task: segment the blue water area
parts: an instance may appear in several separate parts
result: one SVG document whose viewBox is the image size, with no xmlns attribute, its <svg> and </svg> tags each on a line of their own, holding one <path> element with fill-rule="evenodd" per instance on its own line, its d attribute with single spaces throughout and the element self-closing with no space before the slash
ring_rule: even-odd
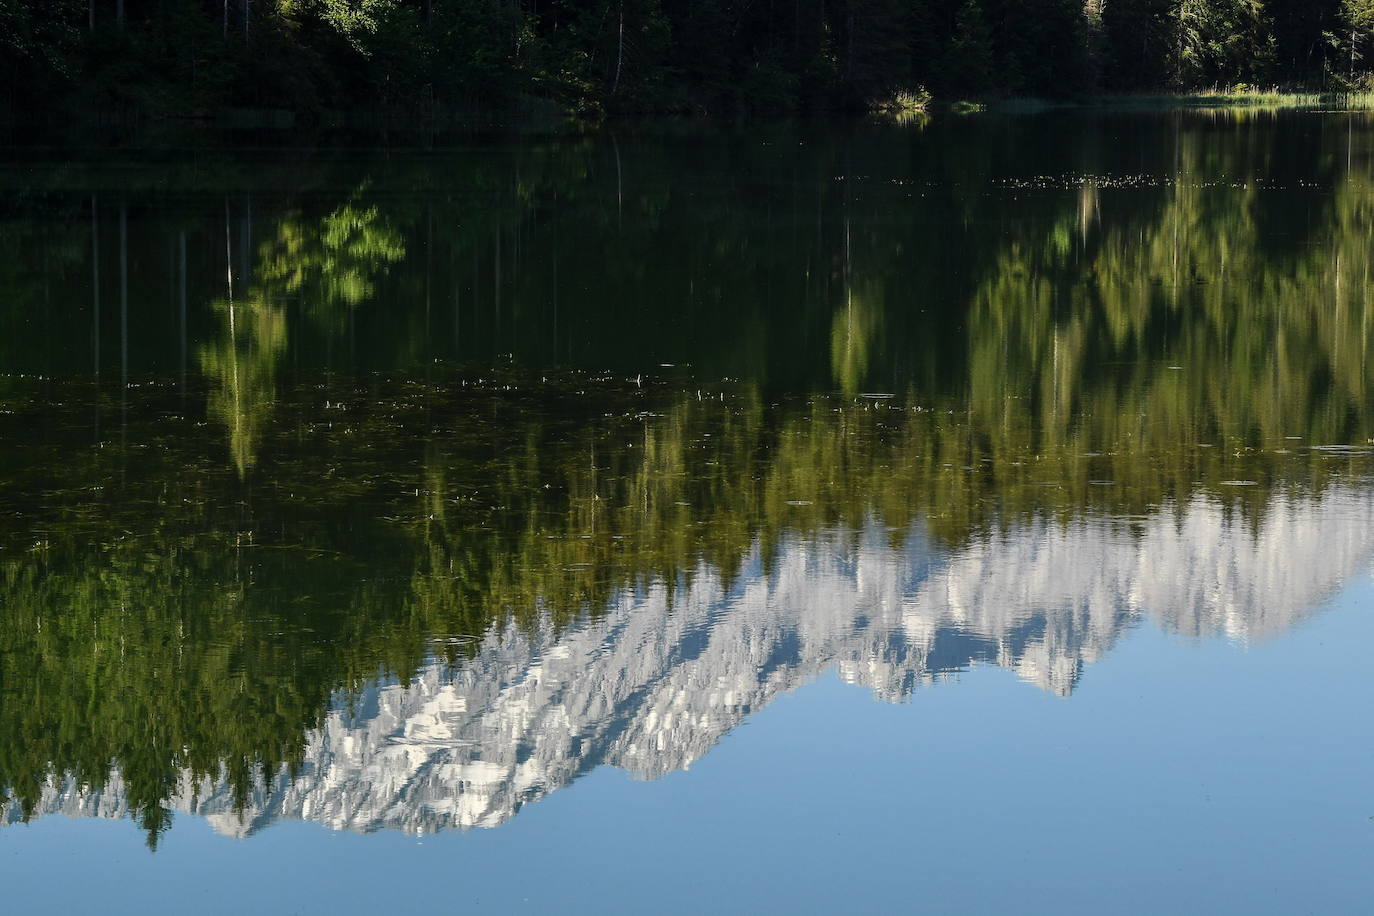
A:
<svg viewBox="0 0 1374 916">
<path fill-rule="evenodd" d="M 1374 621 L 1374 114 L 1273 106 L 735 124 L 628 122 L 520 132 L 264 137 L 169 129 L 118 144 L 0 149 L 0 876 L 6 909 L 19 912 L 945 912 L 1368 912 L 1374 899 L 1374 680 L 1367 661 Z"/>
<path fill-rule="evenodd" d="M 50 817 L 0 832 L 8 897 L 30 912 L 365 912 L 387 907 L 593 912 L 893 911 L 951 904 L 971 911 L 1092 912 L 1359 912 L 1374 889 L 1368 864 L 1374 849 L 1374 732 L 1364 714 L 1374 696 L 1367 655 L 1374 633 L 1374 585 L 1363 575 L 1328 601 L 1315 617 L 1284 636 L 1250 645 L 1183 637 L 1140 625 L 1088 672 L 1072 698 L 1059 698 L 992 666 L 979 666 L 894 705 L 827 674 L 787 694 L 740 726 L 691 768 L 648 783 L 605 768 L 528 808 L 506 826 L 414 838 L 393 832 L 360 835 L 284 821 L 245 841 L 220 836 L 195 818 L 176 825 L 153 855 L 131 822 Z"/>
</svg>

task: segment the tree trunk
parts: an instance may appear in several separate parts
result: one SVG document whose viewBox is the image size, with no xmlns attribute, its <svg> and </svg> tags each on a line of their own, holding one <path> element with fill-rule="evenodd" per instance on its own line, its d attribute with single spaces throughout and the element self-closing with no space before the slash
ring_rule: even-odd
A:
<svg viewBox="0 0 1374 916">
<path fill-rule="evenodd" d="M 227 297 L 231 307 L 231 323 L 233 314 L 232 309 L 234 291 L 233 286 L 234 276 L 233 253 L 231 238 L 231 223 L 229 198 L 227 193 L 224 197 L 225 219 L 226 276 L 226 283 Z"/>
<path fill-rule="evenodd" d="M 619 7 L 618 44 L 616 66 L 612 90 L 612 97 L 618 92 L 618 86 L 620 79 L 623 57 L 624 6 L 623 0 L 621 0 Z"/>
<path fill-rule="evenodd" d="M 180 384 L 183 401 L 186 393 L 187 365 L 187 306 L 188 302 L 187 291 L 187 237 L 185 229 L 181 229 L 179 236 L 179 271 L 180 339 Z"/>
<path fill-rule="evenodd" d="M 98 221 L 98 195 L 93 193 L 91 197 L 91 235 L 92 271 L 93 329 L 93 353 L 94 373 L 98 380 L 100 370 L 100 356 L 101 342 L 100 325 L 101 313 L 100 290 L 100 267 Z"/>
<path fill-rule="evenodd" d="M 119 228 L 120 254 L 120 371 L 121 445 L 126 442 L 129 379 L 128 330 L 128 258 L 127 203 L 121 199 Z"/>
<path fill-rule="evenodd" d="M 253 264 L 251 259 L 252 241 L 252 222 L 251 193 L 245 192 L 242 196 L 242 210 L 239 220 L 239 267 L 236 274 L 246 295 L 247 288 L 252 281 Z"/>
<path fill-rule="evenodd" d="M 128 383 L 128 258 L 127 205 L 121 201 L 120 212 L 120 281 L 121 337 L 121 384 L 126 390 Z"/>
<path fill-rule="evenodd" d="M 93 341 L 93 373 L 95 384 L 93 433 L 95 442 L 99 444 L 101 433 L 100 390 L 101 313 L 98 218 L 98 195 L 92 192 L 91 199 L 92 256 Z"/>
<path fill-rule="evenodd" d="M 435 362 L 432 357 L 433 349 L 431 316 L 432 310 L 433 274 L 433 211 L 432 200 L 426 203 L 426 221 L 427 225 L 425 267 L 425 323 L 424 342 L 426 354 L 426 377 Z"/>
<path fill-rule="evenodd" d="M 613 132 L 611 136 L 617 171 L 617 232 L 621 230 L 623 219 L 623 183 L 621 158 L 617 140 Z"/>
<path fill-rule="evenodd" d="M 1102 66 L 1103 37 L 1105 0 L 1084 0 L 1084 16 L 1087 26 L 1087 58 L 1090 82 L 1095 89 L 1099 85 Z"/>
<path fill-rule="evenodd" d="M 494 270 L 493 287 L 493 353 L 501 348 L 501 314 L 502 270 L 501 249 L 502 235 L 499 222 L 495 224 L 493 270 Z"/>
<path fill-rule="evenodd" d="M 848 88 L 853 86 L 853 69 L 856 21 L 854 9 L 854 0 L 849 1 L 846 16 L 846 45 L 844 69 L 844 79 Z"/>
</svg>

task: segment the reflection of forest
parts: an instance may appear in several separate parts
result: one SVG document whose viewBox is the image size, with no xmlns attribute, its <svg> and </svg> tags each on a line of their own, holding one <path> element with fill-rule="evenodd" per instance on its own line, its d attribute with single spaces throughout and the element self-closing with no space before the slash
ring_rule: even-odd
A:
<svg viewBox="0 0 1374 916">
<path fill-rule="evenodd" d="M 1171 556 L 1220 554 L 1217 569 L 1235 567 L 1221 544 L 1263 526 L 1264 556 L 1242 568 L 1258 570 L 1281 556 L 1308 555 L 1324 523 L 1295 524 L 1294 511 L 1349 521 L 1352 495 L 1323 496 L 1367 465 L 1362 453 L 1294 449 L 1291 454 L 1182 446 L 1082 456 L 1074 450 L 1040 448 L 1014 430 L 997 434 L 942 405 L 873 408 L 824 398 L 795 408 L 765 408 L 748 390 L 717 401 L 573 379 L 555 389 L 511 378 L 464 391 L 400 381 L 383 388 L 308 387 L 279 398 L 259 464 L 244 481 L 218 457 L 222 448 L 162 419 L 128 427 L 125 447 L 34 446 L 37 462 L 10 478 L 3 571 L 6 621 L 0 646 L 6 701 L 0 709 L 0 773 L 22 805 L 38 806 L 49 775 L 67 773 L 78 785 L 101 786 L 114 760 L 127 806 L 155 830 L 187 775 L 224 775 L 227 797 L 246 802 L 261 775 L 304 762 L 309 730 L 322 724 L 334 699 L 384 674 L 408 682 L 436 655 L 463 671 L 488 635 L 511 631 L 539 643 L 621 606 L 623 590 L 706 579 L 733 589 L 750 557 L 776 571 L 797 535 L 877 529 L 898 545 L 929 541 L 928 562 L 950 562 L 1009 543 L 1031 550 L 1056 538 L 1083 544 L 1061 553 L 1101 566 L 1086 545 L 1105 542 L 1099 525 L 1119 528 L 1123 568 L 1130 567 L 1137 524 L 1177 534 L 1184 506 L 1195 543 L 1174 546 Z M 1062 596 L 1068 655 L 1043 659 L 1046 670 L 1075 663 L 1085 631 L 1118 620 L 1120 592 L 1095 589 Z M 993 587 L 986 597 L 1007 616 L 1010 631 L 963 620 L 956 629 L 996 644 L 1036 627 L 1036 609 Z M 1340 567 L 1312 588 L 1280 591 L 1295 601 L 1314 601 L 1365 554 L 1358 536 L 1321 552 Z M 1227 627 L 1265 631 L 1305 609 L 1240 600 L 1229 614 L 1264 616 Z M 1021 575 L 993 558 L 983 577 Z M 131 412 L 159 416 L 157 400 Z M 980 645 L 968 659 L 1001 657 Z"/>
<path fill-rule="evenodd" d="M 752 549 L 732 577 L 704 563 L 676 583 L 653 581 L 615 593 L 599 612 L 561 626 L 494 622 L 459 665 L 430 664 L 400 683 L 371 685 L 338 697 L 319 728 L 306 730 L 299 760 L 264 777 L 239 796 L 227 780 L 181 771 L 168 806 L 206 818 L 219 831 L 240 837 L 282 818 L 318 821 L 337 830 L 401 829 L 420 835 L 451 827 L 500 826 L 522 808 L 601 765 L 617 766 L 647 779 L 687 767 L 754 711 L 830 669 L 886 700 L 903 701 L 918 688 L 980 663 L 1005 666 L 1030 683 L 1063 696 L 1075 687 L 1085 667 L 1108 652 L 1129 628 L 1146 619 L 1185 633 L 1247 640 L 1285 631 L 1316 608 L 1323 596 L 1367 562 L 1374 545 L 1374 492 L 1337 485 L 1319 496 L 1277 494 L 1255 524 L 1207 495 L 1134 521 L 1088 516 L 1063 524 L 1045 517 L 979 536 L 962 550 L 943 550 L 917 525 L 895 537 L 883 524 L 791 534 L 775 545 L 768 569 Z M 106 784 L 86 786 L 58 776 L 45 785 L 31 812 L 123 818 L 131 815 L 127 774 L 117 769 Z"/>
<path fill-rule="evenodd" d="M 1370 438 L 1370 135 L 1364 122 L 1313 116 L 1299 157 L 1273 118 L 1159 120 L 1130 160 L 1087 126 L 1076 136 L 1081 177 L 1038 178 L 1063 152 L 1032 122 L 1011 126 L 1016 156 L 975 127 L 897 131 L 680 150 L 675 143 L 535 145 L 509 158 L 478 154 L 332 166 L 340 176 L 279 210 L 248 191 L 254 176 L 226 162 L 223 193 L 174 195 L 161 186 L 89 193 L 83 173 L 56 172 L 0 219 L 0 356 L 15 374 L 0 379 L 5 475 L 1 482 L 0 775 L 22 810 L 36 810 L 51 776 L 100 787 L 116 764 L 124 803 L 155 835 L 188 775 L 222 777 L 230 799 L 245 805 L 263 775 L 302 763 L 334 700 L 385 675 L 407 682 L 434 658 L 467 671 L 493 632 L 550 641 L 613 613 L 625 590 L 740 582 L 750 557 L 774 571 L 800 539 L 890 529 L 892 542 L 952 563 L 1001 539 L 1044 541 L 1112 520 L 1126 540 L 1181 513 L 1213 521 L 1186 529 L 1199 541 L 1269 530 L 1298 509 L 1354 504 Z M 1109 590 L 1064 597 L 1094 619 L 1115 619 Z M 679 386 L 658 363 L 692 362 L 696 382 Z M 1288 621 L 1296 611 L 1242 604 L 1235 612 Z M 1293 596 L 1311 602 L 1350 566 Z M 111 390 L 113 366 L 139 387 Z M 499 370 L 436 366 L 473 359 Z"/>
</svg>

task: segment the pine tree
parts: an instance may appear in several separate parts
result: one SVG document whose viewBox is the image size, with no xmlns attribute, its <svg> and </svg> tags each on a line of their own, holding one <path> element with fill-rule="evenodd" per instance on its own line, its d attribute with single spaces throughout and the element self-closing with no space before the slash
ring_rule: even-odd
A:
<svg viewBox="0 0 1374 916">
<path fill-rule="evenodd" d="M 993 86 L 993 49 L 992 36 L 979 0 L 965 0 L 957 16 L 954 32 L 945 54 L 941 80 L 947 91 L 976 95 L 988 92 Z"/>
<path fill-rule="evenodd" d="M 1374 0 L 1342 0 L 1340 12 L 1347 44 L 1347 74 L 1353 82 L 1357 64 L 1363 57 L 1363 49 L 1374 33 Z"/>
<path fill-rule="evenodd" d="M 847 0 L 844 9 L 844 32 L 842 62 L 843 91 L 847 102 L 861 104 L 871 101 L 904 86 L 911 67 L 910 46 L 908 42 L 907 10 L 901 0 Z"/>
</svg>

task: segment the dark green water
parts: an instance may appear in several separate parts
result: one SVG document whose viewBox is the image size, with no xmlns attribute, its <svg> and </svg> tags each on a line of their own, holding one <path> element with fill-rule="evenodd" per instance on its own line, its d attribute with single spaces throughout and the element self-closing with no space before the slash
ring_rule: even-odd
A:
<svg viewBox="0 0 1374 916">
<path fill-rule="evenodd" d="M 977 746 L 980 722 L 1011 714 L 1029 731 L 999 753 L 1075 752 L 1035 770 L 1042 793 L 1064 796 L 1110 771 L 1137 787 L 1104 794 L 1089 825 L 953 770 L 934 780 L 962 819 L 1000 837 L 1025 815 L 1093 850 L 1149 835 L 1141 810 L 1112 808 L 1133 792 L 1237 859 L 1205 865 L 1202 855 L 1157 864 L 1187 875 L 1292 876 L 1274 896 L 1173 895 L 1125 863 L 1099 862 L 1063 906 L 1096 910 L 1119 888 L 1150 885 L 1139 906 L 1356 907 L 1369 883 L 1372 678 L 1328 647 L 1368 644 L 1374 424 L 1374 116 L 1342 112 L 1240 112 L 949 118 L 921 125 L 615 128 L 584 136 L 429 140 L 428 145 L 5 150 L 0 168 L 0 779 L 7 796 L 0 845 L 27 910 L 98 905 L 38 880 L 66 854 L 108 865 L 146 841 L 137 881 L 226 867 L 242 847 L 190 839 L 203 823 L 256 844 L 299 820 L 370 833 L 346 854 L 403 875 L 429 867 L 419 850 L 382 837 L 444 833 L 454 858 L 492 860 L 474 879 L 490 906 L 536 847 L 631 845 L 660 832 L 726 847 L 770 823 L 770 849 L 838 856 L 832 825 L 887 840 L 897 828 L 823 808 L 795 835 L 776 810 L 737 828 L 700 822 L 732 803 L 690 798 L 695 770 L 599 801 L 600 820 L 538 821 L 536 800 L 595 792 L 607 768 L 656 779 L 700 761 L 746 797 L 802 804 L 775 772 L 850 766 L 749 731 L 776 698 L 802 703 L 782 733 L 806 740 L 851 728 L 859 746 L 920 733 L 932 744 Z M 715 904 L 726 909 L 899 906 L 900 869 L 878 857 L 867 893 L 836 876 L 787 903 L 788 868 L 759 866 Z M 239 868 L 269 890 L 267 908 L 348 911 L 382 884 L 364 878 L 335 904 L 280 874 L 330 835 L 317 830 Z M 1068 878 L 990 842 L 986 876 L 946 877 L 932 899 L 1009 906 L 989 889 L 1045 891 Z M 1181 734 L 1237 781 L 1236 818 L 1208 819 L 1206 802 L 1153 782 Z M 928 724 L 836 709 L 823 686 L 832 677 L 913 706 L 968 684 L 968 712 Z M 926 751 L 906 747 L 839 779 L 880 806 L 915 805 Z M 524 890 L 579 909 L 696 908 L 613 886 L 567 898 L 551 876 Z M 530 816 L 539 835 L 488 848 L 455 828 L 514 827 Z M 1269 696 L 1275 670 L 1317 692 L 1302 710 Z M 772 776 L 709 760 L 720 742 L 768 761 Z M 643 881 L 697 880 L 667 859 L 637 867 Z M 1159 671 L 1212 671 L 1173 698 Z M 1266 865 L 1263 851 L 1297 835 L 1305 851 Z M 1307 732 L 1326 717 L 1345 735 L 1335 746 Z M 644 804 L 664 806 L 653 827 L 627 827 Z M 149 905 L 175 910 L 210 878 Z M 43 832 L 59 815 L 80 816 L 55 841 Z M 1104 751 L 1115 728 L 1130 734 L 1119 759 Z M 1217 724 L 1254 718 L 1267 725 L 1241 734 Z"/>
</svg>

